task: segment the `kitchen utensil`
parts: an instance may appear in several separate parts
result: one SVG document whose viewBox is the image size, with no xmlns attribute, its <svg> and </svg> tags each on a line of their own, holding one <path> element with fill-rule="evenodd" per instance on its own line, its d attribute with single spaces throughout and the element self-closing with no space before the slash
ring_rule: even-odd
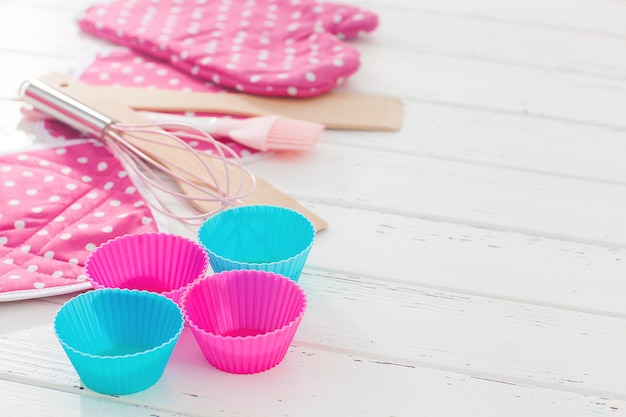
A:
<svg viewBox="0 0 626 417">
<path fill-rule="evenodd" d="M 324 126 L 318 123 L 307 122 L 275 115 L 254 117 L 240 119 L 228 117 L 206 117 L 198 116 L 192 117 L 160 112 L 140 112 L 152 121 L 163 124 L 172 123 L 188 124 L 205 131 L 212 135 L 225 136 L 239 143 L 254 149 L 263 151 L 270 150 L 310 150 L 318 140 L 324 130 Z"/>
<path fill-rule="evenodd" d="M 115 98 L 119 102 L 136 110 L 143 110 L 165 112 L 179 112 L 192 111 L 244 116 L 255 116 L 278 115 L 295 119 L 323 124 L 327 129 L 354 130 L 395 131 L 401 128 L 403 102 L 396 98 L 385 96 L 340 92 L 330 92 L 310 98 L 290 98 L 259 96 L 240 93 L 218 93 L 154 89 L 135 87 L 89 86 L 90 90 L 97 94 L 105 94 Z"/>
<path fill-rule="evenodd" d="M 227 207 L 246 204 L 272 204 L 292 208 L 308 217 L 319 231 L 328 225 L 324 220 L 263 180 L 256 178 L 243 167 L 234 153 L 230 153 L 231 158 L 225 158 L 230 148 L 218 142 L 214 142 L 219 155 L 199 154 L 178 137 L 161 129 L 159 125 L 146 123 L 146 119 L 114 99 L 110 89 L 109 94 L 101 94 L 77 80 L 59 73 L 52 73 L 25 83 L 23 90 L 25 100 L 39 110 L 82 130 L 101 136 L 104 142 L 147 184 L 199 209 L 203 213 L 183 217 L 166 207 L 155 208 L 171 216 L 185 220 L 205 218 Z M 175 180 L 181 191 L 172 190 L 154 170 L 164 173 Z M 197 135 L 212 141 L 211 136 L 198 130 Z"/>
</svg>

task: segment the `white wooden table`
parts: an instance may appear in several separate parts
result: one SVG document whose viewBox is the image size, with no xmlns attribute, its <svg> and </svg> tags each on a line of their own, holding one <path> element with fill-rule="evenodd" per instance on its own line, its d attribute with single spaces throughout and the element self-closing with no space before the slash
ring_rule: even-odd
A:
<svg viewBox="0 0 626 417">
<path fill-rule="evenodd" d="M 369 0 L 361 3 L 379 14 L 382 26 L 370 36 L 354 43 L 362 53 L 363 67 L 344 85 L 344 90 L 397 96 L 405 102 L 404 127 L 398 133 L 328 132 L 314 152 L 288 158 L 278 155 L 251 165 L 250 169 L 328 220 L 331 226 L 319 235 L 300 282 L 310 297 L 309 309 L 284 362 L 269 372 L 248 376 L 232 375 L 215 370 L 205 360 L 186 329 L 160 382 L 144 392 L 124 397 L 103 396 L 84 388 L 53 334 L 52 319 L 58 308 L 71 295 L 0 304 L 0 416 L 526 416 L 626 416 L 626 0 Z M 24 78 L 67 68 L 79 57 L 99 50 L 104 45 L 80 33 L 73 20 L 86 5 L 84 0 L 0 0 L 0 143 L 5 151 L 36 140 L 31 124 L 22 120 L 15 92 Z M 175 231 L 194 237 L 195 230 L 174 225 Z"/>
</svg>

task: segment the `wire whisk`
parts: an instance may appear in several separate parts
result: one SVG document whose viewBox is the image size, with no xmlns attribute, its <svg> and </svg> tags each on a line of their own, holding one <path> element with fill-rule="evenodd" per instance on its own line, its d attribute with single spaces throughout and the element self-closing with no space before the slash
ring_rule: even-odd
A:
<svg viewBox="0 0 626 417">
<path fill-rule="evenodd" d="M 254 192 L 257 182 L 253 174 L 245 168 L 237 153 L 225 144 L 216 140 L 206 131 L 185 123 L 148 123 L 134 111 L 118 104 L 102 100 L 102 106 L 109 110 L 106 114 L 36 79 L 26 81 L 22 87 L 23 97 L 34 109 L 65 123 L 80 131 L 99 138 L 123 165 L 139 190 L 144 192 L 151 191 L 151 198 L 145 198 L 153 209 L 168 216 L 189 223 L 196 223 L 226 208 L 243 204 L 242 200 Z M 189 144 L 187 140 L 197 140 L 211 143 L 215 150 L 211 154 L 198 152 Z M 191 214 L 181 214 L 177 206 L 171 203 L 171 198 L 189 209 Z M 117 121 L 109 113 L 120 115 L 125 121 Z M 170 197 L 163 199 L 160 194 Z"/>
</svg>

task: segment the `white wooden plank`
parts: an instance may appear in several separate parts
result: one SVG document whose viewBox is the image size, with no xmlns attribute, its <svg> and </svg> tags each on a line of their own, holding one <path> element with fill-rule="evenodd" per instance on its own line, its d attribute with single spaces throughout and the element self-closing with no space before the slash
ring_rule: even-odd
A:
<svg viewBox="0 0 626 417">
<path fill-rule="evenodd" d="M 623 79 L 626 75 L 626 57 L 616 52 L 625 48 L 626 42 L 622 37 L 608 36 L 602 33 L 592 33 L 549 26 L 518 24 L 509 20 L 486 19 L 480 16 L 463 14 L 432 12 L 419 9 L 409 10 L 381 4 L 375 9 L 380 18 L 381 24 L 378 29 L 368 36 L 367 40 L 378 47 L 410 50 L 416 53 L 461 57 L 473 60 L 477 60 L 563 72 L 571 72 Z M 352 42 L 358 47 L 361 42 Z"/>
<path fill-rule="evenodd" d="M 23 116 L 19 110 L 23 103 L 16 100 L 8 100 L 0 97 L 0 114 L 2 114 L 0 121 L 0 136 L 2 143 L 0 152 L 7 152 L 33 145 L 39 142 L 36 130 L 35 125 L 24 120 Z"/>
<path fill-rule="evenodd" d="M 623 388 L 626 378 L 614 361 L 626 344 L 626 319 L 524 303 L 519 303 L 440 290 L 425 289 L 408 284 L 382 283 L 378 280 L 328 273 L 304 275 L 301 280 L 311 300 L 308 321 L 298 336 L 298 342 L 303 340 L 321 346 L 328 345 L 358 352 L 364 351 L 390 362 L 443 369 L 507 381 L 514 383 L 605 395 L 612 398 L 626 398 Z"/>
<path fill-rule="evenodd" d="M 584 72 L 618 78 L 626 76 L 626 57 L 615 52 L 624 47 L 624 39 L 599 33 L 578 32 L 567 29 L 516 24 L 508 20 L 485 19 L 474 15 L 425 11 L 418 6 L 413 10 L 380 4 L 375 7 L 375 12 L 380 16 L 381 26 L 367 38 L 382 48 L 399 48 L 428 53 L 458 56 L 476 59 L 547 68 L 562 71 Z M 86 49 L 92 51 L 110 44 L 106 42 L 96 42 L 97 38 L 81 33 L 76 23 L 76 15 L 84 8 L 77 5 L 75 10 L 36 7 L 31 4 L 0 4 L 0 31 L 10 32 L 19 36 L 0 38 L 0 49 L 37 52 L 68 57 L 78 53 L 84 54 Z M 49 37 L 52 26 L 59 36 Z M 32 25 L 22 25 L 23 21 L 32 21 Z M 395 22 L 391 26 L 384 22 Z M 58 42 L 64 42 L 61 48 Z"/>
<path fill-rule="evenodd" d="M 583 123 L 595 126 L 604 126 L 624 131 L 625 127 L 621 110 L 626 104 L 626 80 L 577 74 L 450 57 L 420 54 L 415 51 L 376 48 L 372 43 L 359 43 L 363 64 L 358 72 L 344 83 L 344 89 L 395 96 L 407 99 L 518 114 L 536 118 L 551 118 L 558 121 Z M 407 84 L 411 85 L 410 89 L 405 88 Z"/>
<path fill-rule="evenodd" d="M 110 412 L 135 416 L 143 415 L 142 407 L 158 415 L 181 415 L 272 416 L 278 413 L 296 416 L 343 416 L 357 413 L 367 416 L 391 415 L 396 416 L 413 416 L 419 413 L 442 416 L 463 414 L 524 416 L 529 414 L 558 416 L 621 415 L 626 407 L 622 399 L 608 398 L 606 391 L 600 395 L 570 391 L 555 383 L 555 389 L 512 382 L 494 375 L 450 372 L 451 366 L 427 367 L 375 357 L 335 352 L 296 342 L 282 363 L 271 371 L 247 376 L 229 374 L 218 371 L 205 362 L 190 333 L 185 331 L 161 380 L 148 390 L 128 396 L 105 397 L 79 387 L 80 382 L 54 340 L 50 324 L 2 334 L 3 356 L 0 361 L 2 379 L 13 378 L 35 385 L 49 386 L 64 391 L 54 395 L 57 400 L 48 406 L 52 409 L 68 407 L 67 415 L 106 416 Z M 12 384 L 15 389 L 10 391 L 17 409 L 19 398 L 28 397 L 32 391 Z M 17 349 L 6 350 L 7 343 L 15 343 L 29 341 L 22 349 L 23 356 L 8 358 L 4 352 L 20 353 Z M 53 397 L 48 391 L 38 389 L 42 399 Z M 27 406 L 36 411 L 40 405 L 30 399 Z M 76 405 L 77 400 L 68 394 L 80 395 L 80 410 Z M 19 373 L 5 373 L 7 368 L 19 369 Z M 419 338 L 429 345 L 428 334 Z"/>
<path fill-rule="evenodd" d="M 582 32 L 593 34 L 597 33 L 618 37 L 626 35 L 623 22 L 626 18 L 626 7 L 623 2 L 612 0 L 485 0 L 470 2 L 459 0 L 342 0 L 341 3 L 357 5 L 368 8 L 376 12 L 389 8 L 396 8 L 408 12 L 435 13 L 453 16 L 465 16 L 487 20 L 501 21 L 519 25 L 543 26 Z M 61 3 L 55 0 L 28 0 L 28 6 L 33 6 L 38 10 L 71 10 L 78 13 L 92 3 L 81 0 L 65 0 Z M 3 0 L 4 5 L 18 7 L 26 6 L 22 0 Z M 393 25 L 393 20 L 381 20 L 382 25 Z"/>
<path fill-rule="evenodd" d="M 394 6 L 409 11 L 427 11 L 453 15 L 469 16 L 489 20 L 507 21 L 513 24 L 522 24 L 534 27 L 543 26 L 570 30 L 616 37 L 623 37 L 626 33 L 623 22 L 626 18 L 626 6 L 622 1 L 606 0 L 551 0 L 547 1 L 537 0 L 484 0 L 471 2 L 460 0 L 343 0 L 344 3 L 361 4 L 375 10 L 380 7 Z"/>
<path fill-rule="evenodd" d="M 608 249 L 599 246 L 497 231 L 460 224 L 426 220 L 380 212 L 311 204 L 310 209 L 316 210 L 330 222 L 329 228 L 318 235 L 307 264 L 307 272 L 315 275 L 340 271 L 349 276 L 366 276 L 399 284 L 404 283 L 442 290 L 454 290 L 461 293 L 504 299 L 525 303 L 534 303 L 583 311 L 625 317 L 626 309 L 623 298 L 626 287 L 625 249 Z"/>
<path fill-rule="evenodd" d="M 166 411 L 153 409 L 144 406 L 140 407 L 127 405 L 113 402 L 106 398 L 62 392 L 36 387 L 4 380 L 0 380 L 0 389 L 2 393 L 1 408 L 3 417 L 21 417 L 25 416 L 34 417 L 60 416 L 69 417 L 89 416 L 132 417 L 184 417 L 181 413 L 171 413 Z"/>
<path fill-rule="evenodd" d="M 442 416 L 467 415 L 526 415 L 530 412 L 549 415 L 586 413 L 588 407 L 601 414 L 622 410 L 622 400 L 599 400 L 597 396 L 582 397 L 578 394 L 533 387 L 526 391 L 527 387 L 481 377 L 465 376 L 443 370 L 415 367 L 354 355 L 341 355 L 297 344 L 290 351 L 284 362 L 270 372 L 248 377 L 226 375 L 207 368 L 204 384 L 184 378 L 177 380 L 177 386 L 186 392 L 198 395 L 196 402 L 204 401 L 227 413 L 261 416 L 273 416 L 278 412 L 291 416 L 320 416 L 372 415 L 407 416 L 423 415 Z M 188 375 L 197 366 L 194 353 L 181 350 L 174 353 L 184 355 L 189 359 L 171 372 L 181 376 Z M 247 408 L 239 404 L 242 392 L 246 392 Z M 192 406 L 187 399 L 183 411 Z M 165 397 L 171 391 L 156 393 Z M 170 403 L 177 403 L 172 397 Z"/>
<path fill-rule="evenodd" d="M 0 50 L 27 53 L 36 53 L 40 55 L 76 59 L 77 54 L 83 54 L 97 50 L 108 44 L 82 33 L 76 22 L 77 15 L 87 4 L 81 7 L 77 4 L 70 9 L 52 5 L 43 7 L 21 2 L 11 4 L 3 2 L 0 5 Z"/>
<path fill-rule="evenodd" d="M 461 222 L 471 225 L 565 239 L 573 239 L 610 246 L 620 246 L 626 242 L 626 234 L 614 224 L 619 224 L 626 206 L 626 193 L 623 185 L 560 177 L 530 172 L 442 160 L 412 155 L 372 150 L 331 147 L 321 143 L 315 151 L 304 155 L 282 154 L 253 164 L 250 169 L 297 199 L 326 204 L 366 208 L 435 220 Z"/>
<path fill-rule="evenodd" d="M 626 152 L 625 132 L 620 130 L 540 118 L 531 118 L 520 115 L 417 101 L 404 100 L 404 122 L 401 132 L 326 131 L 322 141 L 329 144 L 345 146 L 352 149 L 367 147 L 380 152 L 392 151 L 438 159 L 463 161 L 580 178 L 587 178 L 599 181 L 623 184 L 626 177 L 626 166 L 623 162 L 623 156 Z"/>
<path fill-rule="evenodd" d="M 19 97 L 19 91 L 20 87 L 24 81 L 31 77 L 37 77 L 43 74 L 54 71 L 65 71 L 76 61 L 74 59 L 50 56 L 42 56 L 35 54 L 25 54 L 17 52 L 12 52 L 0 50 L 0 62 L 9 62 L 12 64 L 3 66 L 3 72 L 0 78 L 0 98 L 5 99 L 14 99 Z"/>
</svg>

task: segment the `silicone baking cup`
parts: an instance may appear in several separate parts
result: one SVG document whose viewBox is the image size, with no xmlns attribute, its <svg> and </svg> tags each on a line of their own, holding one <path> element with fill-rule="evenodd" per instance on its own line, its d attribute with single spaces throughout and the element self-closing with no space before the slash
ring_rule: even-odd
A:
<svg viewBox="0 0 626 417">
<path fill-rule="evenodd" d="M 129 234 L 117 237 L 104 243 L 89 255 L 86 262 L 86 274 L 95 289 L 102 288 L 119 288 L 144 290 L 162 294 L 178 303 L 182 294 L 188 285 L 196 279 L 204 275 L 208 269 L 208 257 L 201 245 L 181 236 L 170 234 L 153 232 L 147 233 Z"/>
<path fill-rule="evenodd" d="M 181 303 L 184 316 L 199 346 L 208 362 L 215 367 L 223 371 L 239 374 L 248 374 L 262 372 L 275 366 L 283 360 L 306 310 L 307 300 L 305 293 L 296 282 L 288 278 L 271 272 L 259 270 L 232 270 L 205 277 L 194 282 L 183 295 Z"/>
<path fill-rule="evenodd" d="M 303 215 L 293 210 L 281 207 L 266 205 L 248 205 L 225 210 L 207 219 L 199 229 L 198 239 L 208 253 L 210 265 L 214 272 L 236 269 L 266 270 L 283 275 L 297 281 L 311 250 L 315 236 L 315 229 L 312 223 Z"/>
<path fill-rule="evenodd" d="M 166 297 L 158 294 L 145 291 L 121 289 L 102 289 L 81 294 L 65 303 L 57 312 L 54 322 L 55 331 L 58 339 L 85 386 L 100 393 L 121 395 L 134 393 L 148 388 L 159 380 L 184 327 L 183 317 L 178 305 Z"/>
</svg>

